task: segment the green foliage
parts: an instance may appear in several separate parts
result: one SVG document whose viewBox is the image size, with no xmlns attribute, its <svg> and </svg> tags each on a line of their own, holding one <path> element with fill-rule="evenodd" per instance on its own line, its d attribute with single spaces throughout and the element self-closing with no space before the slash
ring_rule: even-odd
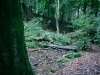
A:
<svg viewBox="0 0 100 75">
<path fill-rule="evenodd" d="M 72 21 L 73 25 L 72 27 L 76 29 L 84 29 L 85 31 L 88 30 L 88 31 L 93 30 L 94 27 L 95 29 L 95 23 L 96 25 L 95 18 L 95 17 L 91 15 L 91 17 L 88 15 L 82 15 L 77 19 Z"/>
<path fill-rule="evenodd" d="M 33 48 L 38 48 L 38 44 L 37 46 L 38 42 L 33 41 L 31 42 L 26 41 L 26 47 Z"/>
<path fill-rule="evenodd" d="M 62 63 L 67 62 L 70 60 L 70 59 L 62 57 L 58 59 L 58 62 Z"/>
<path fill-rule="evenodd" d="M 82 55 L 82 53 L 80 52 L 76 52 L 78 53 L 75 53 L 74 57 L 77 58 L 77 57 L 81 57 Z"/>
<path fill-rule="evenodd" d="M 61 0 L 60 2 L 59 9 L 60 13 L 59 14 L 59 20 L 65 21 L 68 22 L 66 21 L 70 21 L 74 24 L 71 27 L 76 31 L 74 32 L 73 32 L 71 37 L 75 42 L 77 46 L 81 48 L 85 46 L 87 47 L 87 46 L 91 44 L 91 40 L 94 40 L 96 37 L 96 40 L 94 41 L 100 42 L 100 32 L 98 27 L 97 26 L 98 24 L 97 23 L 96 16 L 99 15 L 99 9 L 100 7 L 98 6 L 100 2 L 100 1 L 97 0 L 93 1 L 95 0 L 90 1 L 92 0 Z M 47 28 L 51 21 L 48 21 L 47 23 L 47 19 L 44 23 L 44 25 L 42 25 L 40 21 L 44 22 L 42 20 L 42 18 L 35 18 L 35 19 L 27 23 L 27 26 L 25 23 L 25 34 L 28 34 L 29 36 L 33 36 L 33 39 L 36 37 L 42 37 L 45 40 L 41 41 L 39 41 L 39 43 L 32 44 L 36 47 L 35 44 L 37 44 L 37 46 L 44 46 L 46 43 L 51 42 L 54 44 L 65 45 L 69 43 L 70 43 L 70 39 L 65 36 L 67 35 L 64 35 L 60 34 L 59 36 L 52 32 L 49 32 L 44 30 L 42 30 Z M 56 8 L 55 1 L 53 0 L 37 0 L 33 1 L 25 1 L 26 5 L 26 6 L 30 7 L 31 4 L 34 8 L 32 9 L 34 13 L 40 15 L 42 17 L 46 17 L 46 19 L 53 18 L 53 19 L 55 18 L 55 14 L 53 14 L 57 11 L 55 10 Z M 30 43 L 31 41 L 30 39 L 30 41 L 28 40 Z M 49 40 L 47 41 L 43 41 L 46 40 Z M 29 43 L 28 45 L 30 46 Z M 35 40 L 31 40 L 33 41 Z"/>
<path fill-rule="evenodd" d="M 98 27 L 96 36 L 97 40 L 94 41 L 97 41 L 100 45 L 100 27 Z"/>
<path fill-rule="evenodd" d="M 68 51 L 67 54 L 67 58 L 68 58 L 72 59 L 76 57 L 74 57 L 75 52 L 73 51 Z"/>
<path fill-rule="evenodd" d="M 72 50 L 70 51 L 68 51 L 65 56 L 66 57 L 62 57 L 58 59 L 58 62 L 62 63 L 70 61 L 70 59 L 72 59 L 76 58 L 81 57 L 82 53 L 80 52 L 76 52 Z"/>
<path fill-rule="evenodd" d="M 57 70 L 55 68 L 51 68 L 51 72 L 54 73 L 56 73 Z"/>
<path fill-rule="evenodd" d="M 99 16 L 96 18 L 97 26 L 98 24 L 97 29 L 97 33 L 95 35 L 95 39 L 96 37 L 95 42 L 99 44 L 100 44 L 100 16 Z"/>
<path fill-rule="evenodd" d="M 26 46 L 29 47 L 33 48 L 42 47 L 46 44 L 49 43 L 61 45 L 66 45 L 70 43 L 70 39 L 65 36 L 67 35 L 61 34 L 57 35 L 56 33 L 47 31 L 42 29 L 41 25 L 42 27 L 42 25 L 40 21 L 41 21 L 41 18 L 34 18 L 33 20 L 28 22 L 29 23 L 24 22 L 25 35 L 26 37 L 25 38 L 26 42 Z"/>
<path fill-rule="evenodd" d="M 67 58 L 73 59 L 79 57 L 81 57 L 81 52 L 69 51 L 67 53 Z"/>
<path fill-rule="evenodd" d="M 72 28 L 76 29 L 74 30 L 76 31 L 68 34 L 67 35 L 67 36 L 72 38 L 75 42 L 76 46 L 79 48 L 83 48 L 84 46 L 85 50 L 91 43 L 91 40 L 94 40 L 95 36 L 96 38 L 96 33 L 98 36 L 97 31 L 97 26 L 98 26 L 96 18 L 92 15 L 91 16 L 87 15 L 84 15 L 80 16 L 80 18 L 73 21 L 72 20 L 73 24 Z"/>
</svg>

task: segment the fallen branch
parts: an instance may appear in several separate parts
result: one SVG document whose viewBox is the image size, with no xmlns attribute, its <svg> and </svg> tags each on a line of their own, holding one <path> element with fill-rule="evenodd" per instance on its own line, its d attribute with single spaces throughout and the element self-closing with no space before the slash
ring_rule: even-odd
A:
<svg viewBox="0 0 100 75">
<path fill-rule="evenodd" d="M 51 44 L 47 44 L 46 46 L 48 47 L 57 48 L 70 50 L 76 50 L 76 46 L 69 45 L 67 46 L 63 46 Z"/>
<path fill-rule="evenodd" d="M 48 48 L 39 48 L 35 49 L 27 48 L 27 51 L 30 52 L 36 51 L 39 50 L 48 50 Z"/>
</svg>

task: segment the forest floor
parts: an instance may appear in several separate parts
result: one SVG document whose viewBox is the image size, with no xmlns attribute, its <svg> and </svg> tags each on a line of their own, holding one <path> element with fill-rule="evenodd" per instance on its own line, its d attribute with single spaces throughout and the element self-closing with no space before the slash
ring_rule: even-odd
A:
<svg viewBox="0 0 100 75">
<path fill-rule="evenodd" d="M 67 51 L 66 50 L 56 49 L 40 49 L 36 50 L 28 49 L 28 53 L 30 62 L 34 72 L 35 72 L 35 75 L 100 75 L 100 51 L 97 50 L 99 50 L 100 50 L 100 48 L 98 49 L 96 47 L 97 51 L 88 51 L 87 52 L 85 51 L 82 52 L 82 56 L 78 58 L 72 59 L 68 62 L 60 63 L 58 63 L 58 59 L 62 57 L 66 54 Z M 95 46 L 93 46 L 93 49 L 95 50 Z"/>
</svg>

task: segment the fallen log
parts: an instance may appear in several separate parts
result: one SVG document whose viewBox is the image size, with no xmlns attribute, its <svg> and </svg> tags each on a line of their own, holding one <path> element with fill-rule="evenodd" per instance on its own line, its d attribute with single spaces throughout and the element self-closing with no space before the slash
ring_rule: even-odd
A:
<svg viewBox="0 0 100 75">
<path fill-rule="evenodd" d="M 30 48 L 26 48 L 28 52 L 31 52 L 41 50 L 48 50 L 50 48 L 38 48 L 34 49 Z"/>
<path fill-rule="evenodd" d="M 57 48 L 61 49 L 72 50 L 77 50 L 76 46 L 69 45 L 67 46 L 63 46 L 51 44 L 44 45 L 47 47 Z"/>
<path fill-rule="evenodd" d="M 25 35 L 25 37 L 27 37 L 31 39 L 31 40 L 40 41 L 45 41 L 52 42 L 54 40 L 51 38 L 47 38 L 47 39 L 40 36 L 41 37 L 36 37 Z"/>
</svg>

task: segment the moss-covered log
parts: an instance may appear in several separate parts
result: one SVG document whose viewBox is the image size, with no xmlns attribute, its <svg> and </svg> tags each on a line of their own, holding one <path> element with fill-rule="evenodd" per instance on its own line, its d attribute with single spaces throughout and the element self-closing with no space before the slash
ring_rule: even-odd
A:
<svg viewBox="0 0 100 75">
<path fill-rule="evenodd" d="M 0 0 L 0 75 L 33 75 L 33 73 L 31 69 L 31 67 L 28 59 L 27 52 L 25 48 L 24 37 L 24 28 L 22 20 L 21 8 L 20 4 L 20 0 Z"/>
</svg>

